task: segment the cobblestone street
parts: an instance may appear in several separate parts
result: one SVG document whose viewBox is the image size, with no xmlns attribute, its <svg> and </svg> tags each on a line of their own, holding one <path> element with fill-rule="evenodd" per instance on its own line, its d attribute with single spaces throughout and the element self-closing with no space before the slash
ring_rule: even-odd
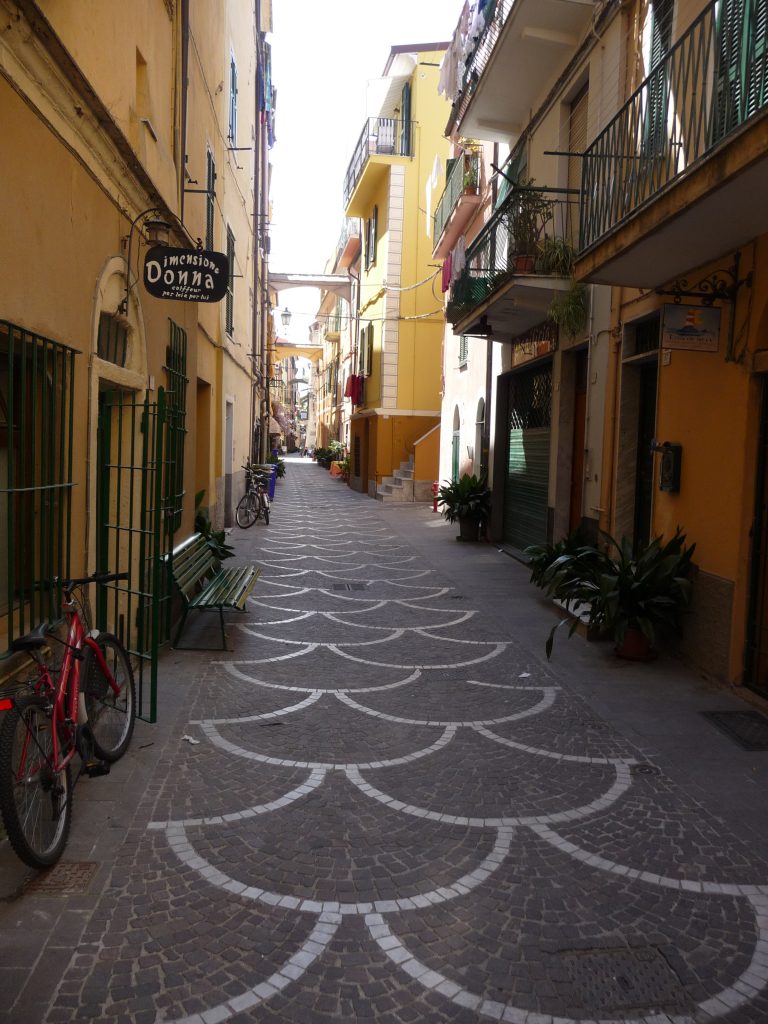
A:
<svg viewBox="0 0 768 1024">
<path fill-rule="evenodd" d="M 0 848 L 0 869 L 18 878 L 0 906 L 2 1024 L 184 1021 L 190 1024 L 353 1021 L 560 1024 L 629 1021 L 645 1024 L 764 1024 L 768 1019 L 768 870 L 759 833 L 721 823 L 728 795 L 696 796 L 633 730 L 617 727 L 570 681 L 571 665 L 616 674 L 614 690 L 651 678 L 660 720 L 680 669 L 672 660 L 624 668 L 604 646 L 560 638 L 552 664 L 544 659 L 544 638 L 554 619 L 528 586 L 526 569 L 488 545 L 458 545 L 452 528 L 424 507 L 385 507 L 350 491 L 311 463 L 289 460 L 269 525 L 232 533 L 238 558 L 264 568 L 245 616 L 228 615 L 229 652 L 166 651 L 161 658 L 160 722 L 138 725 L 133 747 L 108 779 L 84 781 L 76 790 L 73 830 L 64 861 L 96 866 L 81 891 L 47 894 Z M 766 776 L 761 754 L 746 755 L 698 716 L 692 744 L 702 758 L 726 759 Z M 192 616 L 183 642 L 217 644 L 218 619 Z M 724 703 L 713 688 L 704 695 L 716 707 Z"/>
</svg>

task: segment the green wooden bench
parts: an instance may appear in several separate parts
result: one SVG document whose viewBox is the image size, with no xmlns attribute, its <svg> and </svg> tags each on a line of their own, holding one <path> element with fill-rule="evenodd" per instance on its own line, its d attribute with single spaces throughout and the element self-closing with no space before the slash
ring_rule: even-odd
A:
<svg viewBox="0 0 768 1024">
<path fill-rule="evenodd" d="M 203 535 L 196 533 L 182 543 L 166 558 L 171 574 L 183 600 L 184 612 L 173 643 L 176 649 L 190 609 L 218 609 L 220 620 L 223 650 L 227 650 L 223 611 L 228 608 L 244 611 L 247 599 L 261 574 L 261 570 L 252 566 L 233 566 L 229 568 L 222 568 Z"/>
</svg>

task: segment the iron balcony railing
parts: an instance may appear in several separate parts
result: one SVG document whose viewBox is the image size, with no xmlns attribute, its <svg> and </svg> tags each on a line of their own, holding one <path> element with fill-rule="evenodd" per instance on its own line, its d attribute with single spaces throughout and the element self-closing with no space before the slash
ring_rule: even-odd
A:
<svg viewBox="0 0 768 1024">
<path fill-rule="evenodd" d="M 449 175 L 445 189 L 438 204 L 434 219 L 434 227 L 433 240 L 435 245 L 440 238 L 445 226 L 461 195 L 468 193 L 476 196 L 479 192 L 480 170 L 480 157 L 478 153 L 468 153 L 456 159 Z"/>
<path fill-rule="evenodd" d="M 464 70 L 457 95 L 453 99 L 451 115 L 451 126 L 459 125 L 464 116 L 478 81 L 484 73 L 502 30 L 516 0 L 488 0 L 485 27 L 478 36 L 474 48 L 465 57 Z"/>
<path fill-rule="evenodd" d="M 768 0 L 746 0 L 740 3 L 712 0 L 585 152 L 582 179 L 580 250 L 588 249 L 701 160 L 725 139 L 766 107 L 768 99 Z"/>
<path fill-rule="evenodd" d="M 361 234 L 360 222 L 359 218 L 351 217 L 345 217 L 342 226 L 337 246 L 337 263 L 351 238 L 360 238 Z"/>
<path fill-rule="evenodd" d="M 404 156 L 409 157 L 413 155 L 413 122 L 392 118 L 368 118 L 365 123 L 346 173 L 344 183 L 344 202 L 346 206 L 359 180 L 368 158 L 373 155 Z"/>
<path fill-rule="evenodd" d="M 575 252 L 570 240 L 578 208 L 576 201 L 549 198 L 545 192 L 529 188 L 514 190 L 467 249 L 465 266 L 451 288 L 448 317 L 454 324 L 483 302 L 515 274 L 530 274 L 567 276 L 572 269 Z"/>
</svg>

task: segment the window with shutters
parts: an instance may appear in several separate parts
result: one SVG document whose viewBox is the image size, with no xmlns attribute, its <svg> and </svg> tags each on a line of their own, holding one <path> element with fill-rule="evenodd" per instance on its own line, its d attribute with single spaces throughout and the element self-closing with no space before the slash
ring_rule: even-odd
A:
<svg viewBox="0 0 768 1024">
<path fill-rule="evenodd" d="M 712 128 L 712 143 L 716 142 L 764 106 L 768 97 L 766 42 L 768 19 L 768 0 L 721 0 L 717 16 L 718 58 Z"/>
<path fill-rule="evenodd" d="M 215 188 L 216 176 L 215 163 L 211 151 L 207 150 L 207 157 L 206 180 L 206 223 L 205 244 L 206 250 L 212 250 L 214 247 L 214 220 L 215 198 Z"/>
<path fill-rule="evenodd" d="M 371 218 L 366 220 L 365 225 L 365 250 L 364 265 L 367 272 L 376 262 L 376 256 L 378 233 L 378 207 L 374 205 Z"/>
<path fill-rule="evenodd" d="M 374 327 L 370 322 L 366 327 L 362 328 L 360 334 L 360 346 L 358 358 L 358 371 L 360 376 L 365 377 L 369 377 L 372 371 Z"/>
<path fill-rule="evenodd" d="M 237 84 L 237 68 L 234 55 L 231 55 L 230 62 L 230 81 L 229 104 L 229 115 L 228 138 L 232 146 L 236 145 L 237 121 L 237 97 L 238 93 Z"/>
<path fill-rule="evenodd" d="M 652 0 L 652 8 L 650 32 L 649 76 L 647 87 L 647 104 L 644 139 L 644 152 L 649 155 L 662 155 L 667 147 L 667 116 L 669 101 L 669 70 L 665 60 L 671 47 L 674 13 L 674 0 Z"/>
<path fill-rule="evenodd" d="M 587 147 L 588 111 L 589 90 L 587 84 L 571 101 L 569 113 L 569 125 L 568 150 L 572 155 L 568 158 L 567 177 L 567 188 L 581 190 L 583 157 L 576 154 L 582 154 Z M 568 196 L 567 212 L 567 231 L 568 241 L 577 249 L 579 245 L 579 207 L 578 196 Z"/>
<path fill-rule="evenodd" d="M 461 334 L 459 342 L 459 367 L 466 367 L 468 360 L 468 337 Z"/>
<path fill-rule="evenodd" d="M 231 228 L 227 227 L 227 248 L 226 253 L 228 261 L 229 275 L 226 295 L 225 326 L 227 334 L 232 336 L 234 328 L 234 287 L 235 265 L 235 238 Z"/>
</svg>

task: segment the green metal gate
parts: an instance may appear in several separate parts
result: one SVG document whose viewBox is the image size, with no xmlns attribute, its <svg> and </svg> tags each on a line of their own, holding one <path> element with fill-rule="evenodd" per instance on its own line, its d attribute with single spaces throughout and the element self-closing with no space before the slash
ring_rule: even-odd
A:
<svg viewBox="0 0 768 1024">
<path fill-rule="evenodd" d="M 508 457 L 505 485 L 504 516 L 504 541 L 514 547 L 523 549 L 529 545 L 544 543 L 547 539 L 547 521 L 552 392 L 552 364 L 515 374 L 509 382 Z"/>
<path fill-rule="evenodd" d="M 97 534 L 96 554 L 98 571 L 129 572 L 129 581 L 97 587 L 95 626 L 116 632 L 132 655 L 137 679 L 138 715 L 151 723 L 157 720 L 157 662 L 159 646 L 170 638 L 171 616 L 171 591 L 163 557 L 173 548 L 173 535 L 179 524 L 183 494 L 179 486 L 178 456 L 183 450 L 184 419 L 160 387 L 155 402 L 139 399 L 135 393 L 121 390 L 102 391 L 99 397 L 98 441 Z"/>
</svg>

